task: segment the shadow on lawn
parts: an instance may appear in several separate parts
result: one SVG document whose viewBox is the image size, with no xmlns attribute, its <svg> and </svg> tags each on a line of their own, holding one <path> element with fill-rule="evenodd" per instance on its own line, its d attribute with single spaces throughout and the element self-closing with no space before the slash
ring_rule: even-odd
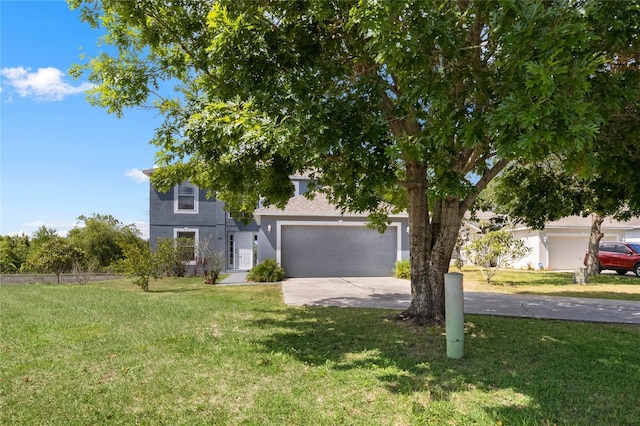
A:
<svg viewBox="0 0 640 426">
<path fill-rule="evenodd" d="M 476 391 L 474 404 L 482 405 L 487 415 L 496 421 L 523 424 L 597 424 L 610 423 L 625 424 L 625 419 L 640 418 L 640 407 L 629 403 L 633 395 L 640 395 L 640 326 L 598 326 L 566 322 L 529 319 L 508 319 L 485 316 L 466 316 L 465 357 L 461 360 L 452 360 L 446 357 L 446 340 L 443 329 L 414 327 L 411 323 L 395 321 L 389 311 L 317 307 L 308 307 L 301 309 L 288 309 L 284 319 L 261 319 L 255 323 L 278 330 L 259 342 L 266 353 L 285 353 L 310 366 L 329 366 L 335 370 L 370 369 L 382 373 L 376 376 L 389 392 L 404 394 L 422 394 L 413 404 L 413 416 L 425 422 L 438 413 L 449 413 L 452 419 L 464 420 L 464 409 L 459 408 L 459 400 Z"/>
</svg>

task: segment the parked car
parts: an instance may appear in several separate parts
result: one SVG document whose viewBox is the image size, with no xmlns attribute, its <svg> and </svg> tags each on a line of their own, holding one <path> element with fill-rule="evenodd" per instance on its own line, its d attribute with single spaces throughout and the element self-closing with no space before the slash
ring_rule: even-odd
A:
<svg viewBox="0 0 640 426">
<path fill-rule="evenodd" d="M 601 242 L 599 245 L 599 256 L 600 270 L 615 270 L 618 274 L 623 275 L 632 270 L 636 276 L 640 277 L 640 243 L 608 242 Z M 588 254 L 585 254 L 584 263 L 586 267 Z"/>
</svg>

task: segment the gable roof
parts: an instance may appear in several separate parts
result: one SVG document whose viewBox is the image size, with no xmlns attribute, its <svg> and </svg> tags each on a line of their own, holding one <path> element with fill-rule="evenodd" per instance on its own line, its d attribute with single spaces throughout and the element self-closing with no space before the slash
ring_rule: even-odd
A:
<svg viewBox="0 0 640 426">
<path fill-rule="evenodd" d="M 545 223 L 545 229 L 590 229 L 592 224 L 592 220 L 590 216 L 571 216 Z M 606 217 L 602 224 L 602 229 L 621 230 L 625 230 L 640 229 L 640 218 L 633 218 L 628 221 L 620 221 L 616 220 L 611 217 Z M 478 211 L 474 217 L 479 221 L 486 220 L 490 220 L 496 217 L 501 216 L 489 211 Z M 463 226 L 468 226 L 477 230 L 480 230 L 477 222 L 470 220 L 470 214 L 467 212 L 463 221 Z M 507 229 L 516 230 L 522 230 L 531 228 L 524 224 L 511 225 L 507 225 Z"/>
<path fill-rule="evenodd" d="M 262 215 L 342 215 L 339 209 L 329 203 L 325 194 L 315 194 L 314 199 L 309 199 L 302 195 L 295 196 L 290 199 L 284 209 L 280 209 L 274 206 L 265 207 L 258 209 L 253 214 L 257 216 Z"/>
<path fill-rule="evenodd" d="M 326 195 L 322 193 L 315 193 L 312 200 L 303 195 L 299 195 L 291 198 L 288 202 L 284 209 L 280 209 L 274 206 L 266 207 L 258 209 L 253 213 L 257 220 L 261 216 L 323 216 L 346 217 L 364 217 L 368 216 L 368 212 L 355 213 L 349 211 L 342 213 L 341 210 L 329 202 Z M 397 217 L 407 217 L 406 213 L 390 214 L 390 216 Z"/>
<path fill-rule="evenodd" d="M 591 228 L 592 220 L 590 216 L 585 217 L 579 216 L 570 216 L 558 220 L 547 223 L 545 227 L 548 229 L 561 228 Z M 602 224 L 602 228 L 615 229 L 632 229 L 640 227 L 640 218 L 634 218 L 628 221 L 620 221 L 616 220 L 611 217 L 606 217 Z"/>
</svg>

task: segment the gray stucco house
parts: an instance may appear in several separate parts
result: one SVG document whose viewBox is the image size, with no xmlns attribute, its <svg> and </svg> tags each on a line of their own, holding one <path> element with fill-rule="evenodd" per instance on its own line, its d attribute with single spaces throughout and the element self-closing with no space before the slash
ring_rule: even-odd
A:
<svg viewBox="0 0 640 426">
<path fill-rule="evenodd" d="M 409 257 L 408 220 L 406 213 L 390 217 L 392 223 L 383 234 L 366 227 L 367 214 L 343 214 L 328 202 L 324 195 L 318 194 L 311 200 L 303 196 L 308 187 L 309 177 L 299 175 L 291 177 L 295 191 L 286 207 L 282 210 L 273 207 L 257 209 L 254 215 L 254 220 L 247 226 L 232 217 L 220 200 L 206 198 L 206 189 L 196 187 L 186 182 L 167 192 L 159 192 L 150 184 L 149 220 L 150 224 L 150 242 L 153 248 L 160 237 L 172 239 L 184 237 L 214 245 L 215 249 L 223 250 L 226 261 L 225 271 L 246 271 L 265 259 L 274 259 L 283 266 L 288 276 L 295 277 L 364 276 L 392 276 L 395 262 Z M 143 172 L 150 176 L 155 169 L 148 169 Z"/>
</svg>

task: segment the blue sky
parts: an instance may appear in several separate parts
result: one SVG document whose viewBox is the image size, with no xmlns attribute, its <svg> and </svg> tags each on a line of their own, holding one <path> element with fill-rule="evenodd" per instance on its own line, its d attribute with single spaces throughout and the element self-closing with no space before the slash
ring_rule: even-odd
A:
<svg viewBox="0 0 640 426">
<path fill-rule="evenodd" d="M 100 33 L 79 20 L 78 13 L 70 11 L 65 1 L 12 1 L 0 0 L 0 77 L 1 81 L 0 104 L 0 178 L 0 234 L 31 233 L 43 225 L 56 229 L 62 236 L 75 226 L 79 215 L 110 214 L 124 223 L 134 223 L 147 238 L 149 183 L 140 170 L 153 167 L 156 148 L 148 143 L 161 120 L 154 111 L 127 110 L 123 118 L 119 119 L 100 108 L 90 106 L 83 93 L 89 84 L 85 78 L 75 80 L 66 74 L 73 63 L 80 63 L 82 52 L 93 55 L 105 48 L 98 45 Z"/>
</svg>

